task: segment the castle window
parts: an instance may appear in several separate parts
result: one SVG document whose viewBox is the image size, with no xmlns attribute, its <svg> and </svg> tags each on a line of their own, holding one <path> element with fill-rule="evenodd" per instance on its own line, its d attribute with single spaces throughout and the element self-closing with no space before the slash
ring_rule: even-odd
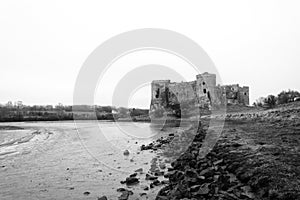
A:
<svg viewBox="0 0 300 200">
<path fill-rule="evenodd" d="M 204 85 L 205 85 L 205 82 L 201 83 Z"/>
<path fill-rule="evenodd" d="M 247 93 L 244 93 L 244 95 L 247 95 Z"/>
<path fill-rule="evenodd" d="M 158 98 L 159 98 L 160 89 L 159 88 L 156 90 L 156 94 L 155 97 Z"/>
<path fill-rule="evenodd" d="M 206 92 L 206 89 L 203 89 L 203 93 L 206 94 L 207 90 Z"/>
</svg>

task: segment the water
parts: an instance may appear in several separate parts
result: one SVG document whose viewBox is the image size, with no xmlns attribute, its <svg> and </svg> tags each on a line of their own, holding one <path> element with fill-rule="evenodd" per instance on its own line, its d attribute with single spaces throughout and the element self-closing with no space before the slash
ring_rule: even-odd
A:
<svg viewBox="0 0 300 200">
<path fill-rule="evenodd" d="M 149 143 L 155 138 L 175 130 L 170 130 L 162 132 L 154 128 L 148 123 L 134 123 L 122 122 L 118 124 L 111 122 L 104 122 L 80 121 L 76 123 L 70 121 L 68 122 L 47 122 L 13 123 L 1 123 L 0 126 L 6 125 L 23 127 L 25 130 L 0 130 L 0 199 L 96 199 L 101 196 L 105 195 L 110 199 L 116 199 L 120 194 L 116 192 L 117 188 L 125 186 L 119 183 L 136 169 L 142 168 L 146 173 L 150 167 L 150 161 L 156 155 L 148 151 L 139 152 L 140 145 Z M 141 186 L 148 183 L 144 180 L 138 186 L 131 188 L 135 193 L 130 199 L 144 199 L 138 195 L 142 191 Z M 159 188 L 148 192 L 148 198 L 153 200 Z M 130 151 L 130 156 L 124 156 L 123 153 L 126 149 Z M 84 195 L 83 193 L 89 191 L 91 195 Z"/>
</svg>

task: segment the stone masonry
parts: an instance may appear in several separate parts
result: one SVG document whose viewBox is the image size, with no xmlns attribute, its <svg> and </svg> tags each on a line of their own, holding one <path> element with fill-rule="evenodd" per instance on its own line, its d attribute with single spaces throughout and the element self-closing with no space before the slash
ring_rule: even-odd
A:
<svg viewBox="0 0 300 200">
<path fill-rule="evenodd" d="M 154 80 L 151 85 L 152 89 L 152 94 L 150 112 L 159 108 L 167 108 L 178 105 L 181 105 L 185 103 L 192 104 L 197 107 L 202 108 L 211 108 L 229 104 L 234 104 L 249 105 L 249 87 L 241 87 L 237 84 L 229 85 L 216 85 L 216 75 L 205 72 L 205 73 L 197 75 L 195 81 L 187 82 L 172 82 L 169 80 Z"/>
</svg>

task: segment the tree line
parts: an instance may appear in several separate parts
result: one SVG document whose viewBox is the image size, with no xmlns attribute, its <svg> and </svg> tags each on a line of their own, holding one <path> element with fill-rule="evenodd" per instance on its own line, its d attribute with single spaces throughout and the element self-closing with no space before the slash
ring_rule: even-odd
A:
<svg viewBox="0 0 300 200">
<path fill-rule="evenodd" d="M 287 90 L 289 91 L 284 91 L 280 92 L 277 96 L 273 95 L 269 95 L 266 97 L 261 97 L 254 102 L 253 105 L 259 107 L 273 108 L 277 106 L 278 105 L 286 104 L 287 103 L 298 101 L 300 101 L 300 94 L 298 91 L 292 90 Z"/>
<path fill-rule="evenodd" d="M 93 119 L 102 120 L 113 120 L 126 117 L 135 118 L 148 115 L 148 110 L 144 109 L 130 108 L 119 107 L 119 108 L 113 106 L 81 105 L 69 106 L 71 105 L 64 105 L 60 103 L 56 106 L 48 105 L 32 105 L 34 106 L 25 105 L 20 101 L 13 103 L 11 101 L 3 105 L 4 104 L 0 104 L 0 122 L 28 121 L 47 121 L 70 120 L 78 119 L 81 120 L 89 120 Z"/>
</svg>

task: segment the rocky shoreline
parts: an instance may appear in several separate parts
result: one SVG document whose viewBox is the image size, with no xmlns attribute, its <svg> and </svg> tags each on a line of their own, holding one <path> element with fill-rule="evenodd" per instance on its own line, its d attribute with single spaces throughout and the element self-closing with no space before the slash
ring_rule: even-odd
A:
<svg viewBox="0 0 300 200">
<path fill-rule="evenodd" d="M 137 169 L 131 174 L 123 180 L 119 181 L 125 187 L 119 187 L 116 191 L 120 193 L 119 200 L 124 200 L 131 199 L 130 197 L 133 195 L 138 196 L 142 199 L 149 199 L 148 192 L 152 190 L 157 190 L 157 191 L 165 185 L 169 184 L 166 174 L 171 170 L 171 161 L 167 159 L 161 155 L 159 155 L 159 151 L 171 142 L 175 136 L 174 134 L 170 134 L 166 137 L 159 138 L 151 143 L 147 145 L 142 145 L 139 151 L 149 151 L 157 155 L 151 160 L 150 164 L 150 168 L 147 172 L 142 168 Z M 143 191 L 138 194 L 134 194 L 133 187 L 139 187 Z M 129 154 L 129 152 L 125 150 L 124 153 L 125 156 Z M 145 182 L 146 180 L 146 184 L 141 184 L 141 182 Z"/>
<path fill-rule="evenodd" d="M 164 188 L 158 193 L 157 200 L 170 199 L 185 199 L 183 198 L 192 199 L 255 199 L 254 194 L 250 192 L 250 187 L 242 183 L 230 169 L 230 164 L 226 158 L 226 153 L 231 150 L 241 145 L 238 143 L 221 143 L 224 145 L 218 145 L 204 158 L 200 157 L 199 150 L 201 148 L 202 142 L 205 136 L 206 132 L 203 128 L 200 128 L 197 135 L 194 140 L 192 146 L 178 159 L 171 164 L 173 168 L 168 175 L 170 182 L 168 186 Z"/>
<path fill-rule="evenodd" d="M 199 150 L 207 133 L 207 128 L 209 123 L 209 119 L 202 119 L 202 125 L 196 129 L 195 127 L 183 132 L 179 134 L 171 134 L 164 138 L 161 138 L 148 145 L 141 146 L 141 151 L 154 151 L 160 156 L 151 163 L 151 170 L 145 174 L 145 178 L 151 181 L 150 185 L 145 188 L 145 192 L 141 196 L 147 196 L 147 191 L 157 186 L 163 186 L 156 196 L 156 200 L 181 199 L 201 199 L 236 200 L 240 199 L 251 200 L 251 199 L 294 200 L 300 199 L 300 156 L 300 110 L 300 106 L 289 108 L 282 108 L 265 111 L 242 113 L 232 113 L 227 115 L 222 134 L 214 148 L 204 158 L 199 154 Z M 185 144 L 190 144 L 186 151 L 180 155 L 175 152 L 182 153 L 178 149 Z M 126 192 L 118 199 L 129 199 L 131 192 Z M 160 177 L 166 178 L 164 181 L 159 181 Z M 123 183 L 128 183 L 129 179 Z"/>
</svg>

